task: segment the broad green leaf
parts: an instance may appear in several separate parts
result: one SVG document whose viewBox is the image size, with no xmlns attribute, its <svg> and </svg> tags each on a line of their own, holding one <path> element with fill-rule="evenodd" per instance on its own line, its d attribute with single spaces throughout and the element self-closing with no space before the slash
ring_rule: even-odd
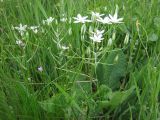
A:
<svg viewBox="0 0 160 120">
<path fill-rule="evenodd" d="M 121 51 L 123 50 L 115 50 L 111 52 L 100 62 L 105 63 L 103 64 L 99 63 L 97 67 L 97 75 L 98 79 L 102 85 L 103 84 L 108 85 L 109 87 L 113 89 L 121 87 L 120 86 L 120 81 L 119 81 L 121 77 L 125 76 L 127 63 L 126 58 L 123 52 Z"/>
<path fill-rule="evenodd" d="M 109 87 L 105 85 L 101 85 L 98 89 L 94 96 L 96 99 L 98 96 L 99 100 L 105 100 L 103 99 L 107 100 L 105 99 L 110 99 L 112 92 L 111 88 L 109 88 Z"/>
<path fill-rule="evenodd" d="M 101 109 L 102 108 L 109 108 L 114 109 L 115 108 L 119 105 L 123 103 L 132 93 L 134 89 L 134 87 L 131 87 L 131 88 L 125 91 L 117 91 L 112 93 L 111 96 L 110 100 L 106 100 L 100 101 L 98 102 Z"/>
</svg>

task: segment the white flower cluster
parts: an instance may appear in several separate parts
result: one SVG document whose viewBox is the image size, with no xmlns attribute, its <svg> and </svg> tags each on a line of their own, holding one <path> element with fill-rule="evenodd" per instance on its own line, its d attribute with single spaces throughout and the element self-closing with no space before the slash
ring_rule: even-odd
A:
<svg viewBox="0 0 160 120">
<path fill-rule="evenodd" d="M 123 18 L 118 18 L 118 6 L 116 6 L 116 9 L 114 15 L 108 14 L 110 15 L 101 14 L 97 12 L 91 12 L 91 19 L 88 19 L 88 16 L 83 16 L 79 14 L 78 13 L 77 17 L 73 17 L 74 21 L 73 23 L 80 23 L 84 24 L 88 22 L 98 22 L 102 24 L 114 24 L 123 23 Z M 103 37 L 103 33 L 106 31 L 102 30 L 98 30 L 96 27 L 96 29 L 93 33 L 92 29 L 91 32 L 92 33 L 90 37 L 90 38 L 93 42 L 97 42 L 99 43 L 104 39 Z M 108 46 L 111 46 L 112 45 L 112 41 L 111 37 L 108 41 Z M 83 28 L 83 25 L 82 26 Z"/>
<path fill-rule="evenodd" d="M 87 19 L 89 17 L 87 16 L 82 16 L 79 14 L 78 13 L 77 17 L 73 17 L 75 21 L 73 22 L 76 23 L 82 23 L 91 22 L 95 22 L 95 21 L 99 22 L 103 24 L 110 24 L 123 23 L 122 20 L 123 22 L 123 18 L 118 18 L 118 6 L 116 6 L 116 9 L 114 15 L 109 14 L 108 16 L 102 17 L 106 14 L 102 14 L 95 12 L 91 12 L 91 20 Z"/>
<path fill-rule="evenodd" d="M 39 30 L 40 26 L 30 26 L 30 27 L 26 25 L 22 25 L 20 22 L 19 26 L 13 27 L 13 29 L 18 30 L 18 31 L 22 37 L 23 35 L 24 37 L 25 31 L 26 33 L 28 28 L 30 30 L 34 33 L 37 34 L 38 32 L 38 28 Z M 45 25 L 51 25 L 52 23 L 55 19 L 56 18 L 50 17 L 48 18 L 47 19 L 42 21 L 42 24 Z M 59 20 L 62 22 L 66 22 L 67 20 L 68 19 L 64 17 Z"/>
<path fill-rule="evenodd" d="M 92 18 L 88 19 L 90 17 L 86 16 L 81 16 L 83 15 L 79 14 L 75 17 L 73 17 L 74 20 L 73 23 L 81 23 L 83 24 L 81 28 L 81 38 L 84 39 L 85 31 L 86 31 L 86 27 L 85 23 L 92 23 L 97 22 L 103 24 L 114 24 L 123 23 L 123 18 L 119 18 L 118 15 L 118 6 L 116 6 L 116 9 L 114 15 L 109 14 L 109 15 L 102 14 L 97 12 L 91 12 L 91 17 Z M 43 25 L 47 25 L 50 26 L 54 21 L 57 25 L 58 21 L 58 20 L 52 17 L 48 17 L 47 19 L 43 20 L 42 19 L 42 26 L 32 26 L 28 27 L 27 25 L 22 25 L 20 22 L 19 26 L 13 28 L 19 32 L 21 36 L 24 36 L 27 31 L 27 29 L 32 31 L 32 32 L 36 34 L 38 33 L 40 28 L 44 26 Z M 105 31 L 103 30 L 98 30 L 98 28 L 93 29 L 91 30 L 90 31 L 91 34 L 89 38 L 94 42 L 100 43 L 104 39 L 103 35 Z M 72 22 L 72 18 L 67 18 L 64 13 L 60 18 L 60 22 L 66 22 L 70 23 Z M 24 46 L 24 45 L 21 40 L 21 43 L 20 41 L 16 41 L 16 44 L 20 46 Z M 111 46 L 112 42 L 113 39 L 109 39 L 108 42 L 108 46 Z M 72 28 L 70 27 L 68 31 L 69 35 L 73 34 L 72 33 Z M 69 48 L 65 46 L 61 46 L 61 49 L 67 49 Z M 43 31 L 43 28 L 42 29 Z"/>
<path fill-rule="evenodd" d="M 85 34 L 88 29 L 87 28 L 87 24 L 84 23 L 91 23 L 89 27 L 89 32 L 90 34 L 89 39 L 96 43 L 101 43 L 104 39 L 104 35 L 105 31 L 103 28 L 105 27 L 103 27 L 99 29 L 99 27 L 102 24 L 109 24 L 107 25 L 123 23 L 123 18 L 119 18 L 118 15 L 118 6 L 116 6 L 116 9 L 113 15 L 109 14 L 109 15 L 102 14 L 97 12 L 91 12 L 91 15 L 90 20 L 88 16 L 82 16 L 81 14 L 77 14 L 77 16 L 75 17 L 73 17 L 73 21 L 72 22 L 72 17 L 66 17 L 64 14 L 60 17 L 59 22 L 68 23 L 73 23 L 77 24 L 78 23 L 82 23 L 81 30 L 81 39 L 85 40 Z M 48 25 L 46 26 L 51 26 L 54 21 L 55 25 L 59 24 L 58 23 L 58 20 L 53 17 L 48 17 L 47 19 L 43 20 L 41 25 L 28 26 L 21 23 L 16 27 L 12 27 L 16 30 L 17 30 L 22 37 L 22 40 L 18 39 L 17 41 L 16 39 L 16 45 L 17 45 L 22 48 L 25 48 L 26 44 L 25 45 L 25 41 L 23 41 L 23 36 L 27 34 L 24 34 L 28 32 L 26 31 L 29 30 L 36 34 L 41 30 L 43 30 L 43 26 Z M 69 50 L 71 47 L 64 44 L 60 45 L 62 44 L 58 43 L 60 41 L 57 41 L 57 45 L 61 50 L 62 55 L 64 53 L 62 52 Z M 113 42 L 115 38 L 115 34 L 112 36 L 113 37 L 108 39 L 108 43 L 107 45 L 108 47 L 112 46 Z M 43 66 L 40 66 L 36 68 L 39 72 L 43 72 L 44 71 Z M 127 44 L 129 39 L 129 35 L 127 33 L 124 43 Z M 72 33 L 72 27 L 70 26 L 68 30 L 68 34 L 71 35 Z M 95 51 L 95 61 L 97 61 L 97 54 Z M 97 24 L 94 24 L 95 23 Z M 103 26 L 105 25 L 102 25 Z"/>
<path fill-rule="evenodd" d="M 15 27 L 12 28 L 19 31 L 17 32 L 19 32 L 21 36 L 24 36 L 25 32 L 27 32 L 27 28 L 28 29 L 32 30 L 36 35 L 38 32 L 38 30 L 39 26 L 32 26 L 28 27 L 27 25 L 22 25 L 20 22 L 19 26 Z"/>
<path fill-rule="evenodd" d="M 27 29 L 32 30 L 30 31 L 34 31 L 32 32 L 36 34 L 38 33 L 38 28 L 39 30 L 40 26 L 30 26 L 30 27 L 26 25 L 24 25 L 21 23 L 20 22 L 19 26 L 14 27 L 12 28 L 16 30 L 21 34 L 19 35 L 24 36 L 25 32 L 27 32 Z M 53 22 L 54 18 L 53 17 L 49 17 L 48 19 L 42 21 L 43 24 L 45 25 L 49 25 Z"/>
</svg>

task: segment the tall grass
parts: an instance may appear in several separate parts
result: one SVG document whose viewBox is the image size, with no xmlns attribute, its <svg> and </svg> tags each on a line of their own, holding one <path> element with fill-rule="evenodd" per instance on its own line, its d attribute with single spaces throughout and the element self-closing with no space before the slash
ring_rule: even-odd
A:
<svg viewBox="0 0 160 120">
<path fill-rule="evenodd" d="M 0 3 L 0 49 L 1 54 L 0 61 L 0 119 L 5 120 L 14 120 L 18 119 L 23 120 L 66 119 L 89 119 L 136 120 L 156 120 L 160 119 L 159 104 L 160 80 L 160 72 L 159 56 L 160 44 L 159 40 L 160 30 L 160 0 L 128 0 L 124 1 L 120 0 L 35 0 L 3 0 Z M 73 18 L 78 14 L 91 16 L 91 12 L 94 11 L 105 14 L 114 14 L 117 4 L 119 7 L 118 15 L 124 18 L 123 24 L 106 25 L 87 23 L 85 25 L 73 23 Z M 101 43 L 95 43 L 89 38 L 90 34 L 89 32 L 90 28 L 97 28 L 101 30 L 105 30 L 104 39 Z M 39 26 L 37 35 L 29 29 L 22 37 L 13 27 L 18 26 L 21 22 L 23 25 L 32 26 L 34 25 Z M 42 21 L 52 16 L 56 19 L 49 25 L 43 25 Z M 24 46 L 20 46 L 16 44 L 17 39 L 23 41 Z M 72 19 L 72 22 L 62 22 L 60 18 Z M 108 47 L 108 40 L 112 38 L 112 44 Z M 67 49 L 61 49 L 60 45 L 64 45 Z M 124 41 L 128 38 L 128 42 Z"/>
</svg>

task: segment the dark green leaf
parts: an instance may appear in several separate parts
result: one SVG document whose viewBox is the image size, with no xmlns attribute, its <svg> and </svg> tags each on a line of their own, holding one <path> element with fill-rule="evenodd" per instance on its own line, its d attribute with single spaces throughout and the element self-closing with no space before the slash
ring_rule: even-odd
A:
<svg viewBox="0 0 160 120">
<path fill-rule="evenodd" d="M 125 76 L 126 71 L 126 67 L 127 63 L 126 58 L 123 52 L 121 51 L 123 50 L 115 50 L 113 51 L 108 54 L 106 58 L 104 58 L 101 62 L 105 64 L 99 64 L 97 67 L 97 75 L 98 79 L 102 85 L 103 84 L 107 85 L 111 88 L 114 89 L 118 87 L 120 87 L 120 78 L 124 76 Z"/>
</svg>

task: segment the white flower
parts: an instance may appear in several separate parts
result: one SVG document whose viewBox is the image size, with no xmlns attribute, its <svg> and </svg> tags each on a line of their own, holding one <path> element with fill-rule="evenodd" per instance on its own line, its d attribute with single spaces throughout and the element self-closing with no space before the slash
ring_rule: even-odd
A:
<svg viewBox="0 0 160 120">
<path fill-rule="evenodd" d="M 52 17 L 47 18 L 49 19 L 43 20 L 43 24 L 45 24 L 49 25 L 53 22 L 54 18 Z"/>
<path fill-rule="evenodd" d="M 99 18 L 97 21 L 98 21 L 104 24 L 112 24 L 110 18 L 107 16 L 103 18 Z"/>
<path fill-rule="evenodd" d="M 26 31 L 27 25 L 24 25 L 24 26 L 20 23 L 19 27 L 13 27 L 17 30 L 18 30 L 21 35 L 22 36 L 23 36 L 25 31 Z"/>
<path fill-rule="evenodd" d="M 31 26 L 30 28 L 34 33 L 38 33 L 38 30 L 39 26 Z"/>
<path fill-rule="evenodd" d="M 98 36 L 103 34 L 104 32 L 104 30 L 100 30 L 96 29 L 95 32 L 91 31 L 92 34 L 94 35 L 94 34 Z"/>
<path fill-rule="evenodd" d="M 66 50 L 70 49 L 69 48 L 68 46 L 63 45 L 62 44 L 61 49 Z"/>
<path fill-rule="evenodd" d="M 68 19 L 64 17 L 59 20 L 62 22 L 66 22 L 67 20 Z"/>
<path fill-rule="evenodd" d="M 72 17 L 75 19 L 74 23 L 81 23 L 90 22 L 90 20 L 87 20 L 88 16 L 84 16 L 84 17 L 79 14 L 78 13 L 77 17 Z"/>
<path fill-rule="evenodd" d="M 113 16 L 109 14 L 110 21 L 113 23 L 123 23 L 122 20 L 123 22 L 123 18 L 118 18 L 118 6 L 116 6 L 115 14 Z"/>
<path fill-rule="evenodd" d="M 23 42 L 21 40 L 17 40 L 16 43 L 18 45 L 19 45 Z"/>
<path fill-rule="evenodd" d="M 33 30 L 38 28 L 40 26 L 31 26 L 30 29 Z"/>
<path fill-rule="evenodd" d="M 47 24 L 48 24 L 52 23 L 54 19 L 55 18 L 50 17 L 46 20 Z"/>
<path fill-rule="evenodd" d="M 18 40 L 16 40 L 16 44 L 21 47 L 24 47 L 25 45 L 26 44 L 22 42 L 24 41 Z"/>
<path fill-rule="evenodd" d="M 93 40 L 93 42 L 100 42 L 104 39 L 103 36 L 104 30 L 100 31 L 101 30 L 95 30 L 97 31 L 93 32 L 93 36 L 92 36 L 89 38 Z"/>
<path fill-rule="evenodd" d="M 101 35 L 97 35 L 95 34 L 91 37 L 89 38 L 91 39 L 95 42 L 101 42 L 104 38 L 103 39 Z"/>
<path fill-rule="evenodd" d="M 20 23 L 19 27 L 16 27 L 14 28 L 20 31 L 26 31 L 27 25 L 24 25 L 24 26 Z"/>
<path fill-rule="evenodd" d="M 39 72 L 42 72 L 43 71 L 43 67 L 41 66 L 39 66 L 38 69 Z"/>
<path fill-rule="evenodd" d="M 96 12 L 91 12 L 91 16 L 92 14 L 91 19 L 93 21 L 97 21 L 95 20 L 101 19 L 101 17 L 105 14 L 101 14 Z"/>
<path fill-rule="evenodd" d="M 101 31 L 97 29 L 95 32 L 96 35 L 102 35 L 104 32 L 104 30 Z"/>
</svg>

